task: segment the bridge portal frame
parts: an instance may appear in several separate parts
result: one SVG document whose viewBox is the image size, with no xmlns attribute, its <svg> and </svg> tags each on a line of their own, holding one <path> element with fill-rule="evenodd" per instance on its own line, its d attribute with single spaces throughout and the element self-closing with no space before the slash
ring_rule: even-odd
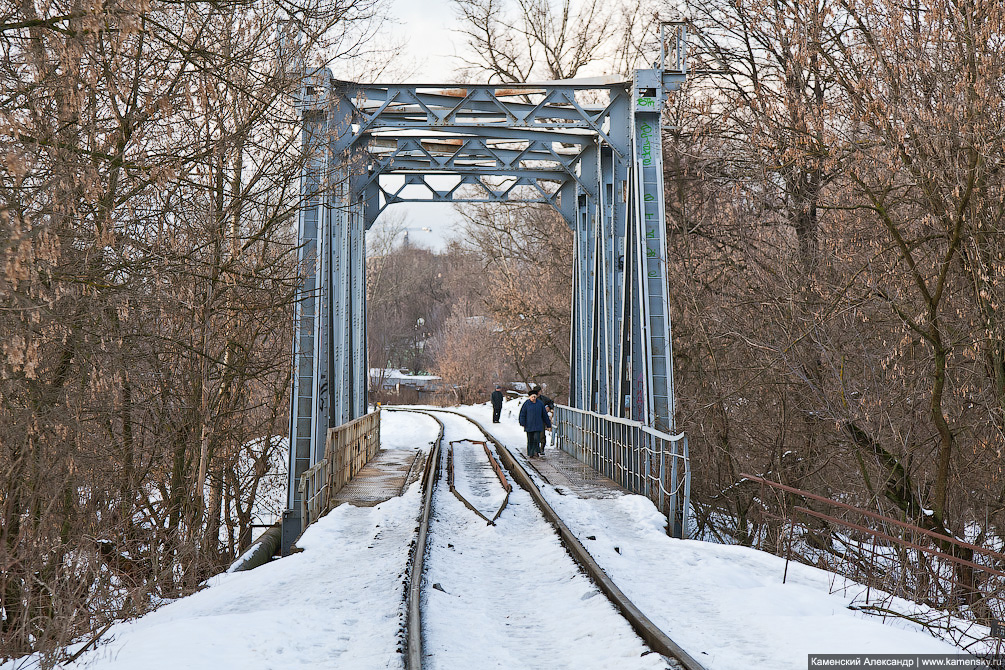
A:
<svg viewBox="0 0 1005 670">
<path fill-rule="evenodd" d="M 364 234 L 388 205 L 410 202 L 533 202 L 549 204 L 561 213 L 574 232 L 570 404 L 574 408 L 634 420 L 668 433 L 676 432 L 661 140 L 661 112 L 669 94 L 686 80 L 686 25 L 675 22 L 662 25 L 660 57 L 652 69 L 635 70 L 632 79 L 615 77 L 499 85 L 403 84 L 364 84 L 335 80 L 328 69 L 304 73 L 297 106 L 302 124 L 302 149 L 306 158 L 297 223 L 302 283 L 296 306 L 291 409 L 288 510 L 284 513 L 284 548 L 300 531 L 299 476 L 323 457 L 326 430 L 362 416 L 367 410 L 368 363 L 366 354 Z"/>
</svg>

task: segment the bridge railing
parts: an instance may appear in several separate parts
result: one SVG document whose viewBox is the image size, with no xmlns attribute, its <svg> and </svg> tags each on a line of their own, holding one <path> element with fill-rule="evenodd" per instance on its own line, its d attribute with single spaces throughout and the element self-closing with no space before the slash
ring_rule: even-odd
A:
<svg viewBox="0 0 1005 670">
<path fill-rule="evenodd" d="M 378 409 L 343 425 L 329 429 L 327 433 L 324 458 L 301 475 L 299 487 L 302 504 L 302 528 L 306 529 L 309 525 L 331 509 L 331 504 L 337 494 L 366 464 L 379 450 L 380 438 L 380 410 Z"/>
<path fill-rule="evenodd" d="M 691 472 L 686 434 L 671 435 L 637 422 L 560 405 L 555 407 L 554 445 L 629 491 L 649 497 L 668 518 L 668 533 L 676 537 L 688 537 L 687 525 L 690 514 L 690 492 Z"/>
</svg>

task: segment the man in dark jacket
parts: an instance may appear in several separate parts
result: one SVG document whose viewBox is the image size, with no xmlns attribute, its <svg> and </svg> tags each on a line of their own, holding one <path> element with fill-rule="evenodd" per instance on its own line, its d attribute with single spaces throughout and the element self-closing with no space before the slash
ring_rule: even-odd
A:
<svg viewBox="0 0 1005 670">
<path fill-rule="evenodd" d="M 503 394 L 499 385 L 496 385 L 494 390 L 491 395 L 491 402 L 493 411 L 492 418 L 492 423 L 500 423 L 500 418 L 503 401 Z"/>
<path fill-rule="evenodd" d="M 538 398 L 539 388 L 532 389 L 527 401 L 522 405 L 519 416 L 519 422 L 527 434 L 527 448 L 529 458 L 535 458 L 542 454 L 541 443 L 545 429 L 550 429 L 552 424 L 545 405 Z"/>
<path fill-rule="evenodd" d="M 539 401 L 543 403 L 550 414 L 554 413 L 554 401 L 550 398 L 542 393 L 541 387 L 535 387 L 538 392 L 538 397 Z"/>
</svg>

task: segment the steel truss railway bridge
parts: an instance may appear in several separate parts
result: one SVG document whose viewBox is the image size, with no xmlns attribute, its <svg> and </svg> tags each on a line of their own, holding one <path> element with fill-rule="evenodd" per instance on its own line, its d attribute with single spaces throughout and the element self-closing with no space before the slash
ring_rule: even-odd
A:
<svg viewBox="0 0 1005 670">
<path fill-rule="evenodd" d="M 301 180 L 298 238 L 303 281 L 297 305 L 294 344 L 288 508 L 283 519 L 284 548 L 301 531 L 301 476 L 324 459 L 327 432 L 367 413 L 368 362 L 366 349 L 364 233 L 388 205 L 409 202 L 545 202 L 560 212 L 574 232 L 570 400 L 556 425 L 556 442 L 592 443 L 592 453 L 602 453 L 606 445 L 649 440 L 661 446 L 633 464 L 639 491 L 668 502 L 673 532 L 679 536 L 687 492 L 677 463 L 686 463 L 686 437 L 676 435 L 661 141 L 661 111 L 670 93 L 686 80 L 686 28 L 682 22 L 661 24 L 659 58 L 653 68 L 636 70 L 630 79 L 612 77 L 501 85 L 365 84 L 335 80 L 329 70 L 301 71 L 302 82 L 297 106 L 302 124 L 302 148 L 307 158 Z M 656 496 L 651 495 L 649 470 L 667 470 L 656 477 Z"/>
</svg>

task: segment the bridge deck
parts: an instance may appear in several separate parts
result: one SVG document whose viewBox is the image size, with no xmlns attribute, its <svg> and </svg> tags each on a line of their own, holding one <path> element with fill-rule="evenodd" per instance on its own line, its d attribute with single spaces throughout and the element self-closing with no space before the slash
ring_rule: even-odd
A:
<svg viewBox="0 0 1005 670">
<path fill-rule="evenodd" d="M 370 507 L 400 495 L 414 482 L 418 480 L 424 467 L 426 454 L 420 450 L 382 450 L 335 496 L 334 505 L 346 503 L 359 507 Z M 613 481 L 596 472 L 573 457 L 557 449 L 548 447 L 545 458 L 522 461 L 533 469 L 549 484 L 562 494 L 569 494 L 583 498 L 611 498 L 623 495 L 627 492 Z"/>
<path fill-rule="evenodd" d="M 534 469 L 561 494 L 570 494 L 583 498 L 612 498 L 627 494 L 625 490 L 612 480 L 598 473 L 572 456 L 549 445 L 546 449 L 545 457 L 522 461 Z"/>
<path fill-rule="evenodd" d="M 415 481 L 421 476 L 425 460 L 425 453 L 419 450 L 381 449 L 336 495 L 333 502 L 334 506 L 346 503 L 359 507 L 370 507 L 400 495 Z"/>
</svg>

